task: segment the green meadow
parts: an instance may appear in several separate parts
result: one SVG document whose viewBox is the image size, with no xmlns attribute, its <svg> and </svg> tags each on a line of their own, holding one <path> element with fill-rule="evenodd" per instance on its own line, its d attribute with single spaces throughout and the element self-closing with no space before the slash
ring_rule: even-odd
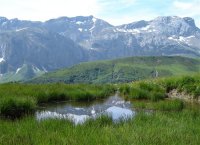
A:
<svg viewBox="0 0 200 145">
<path fill-rule="evenodd" d="M 20 84 L 12 83 L 0 85 L 0 112 L 1 116 L 0 123 L 0 144 L 4 145 L 29 144 L 38 145 L 59 144 L 82 145 L 92 145 L 96 144 L 103 145 L 128 145 L 132 144 L 141 145 L 180 145 L 196 145 L 200 144 L 200 107 L 197 100 L 199 99 L 200 93 L 200 75 L 198 74 L 184 76 L 161 78 L 114 85 L 74 84 L 72 85 L 59 83 L 53 84 Z M 71 100 L 76 101 L 90 101 L 105 98 L 115 93 L 118 89 L 120 95 L 126 99 L 131 101 L 133 109 L 137 110 L 136 114 L 132 119 L 124 120 L 117 122 L 113 122 L 112 118 L 106 116 L 102 116 L 96 119 L 87 120 L 85 123 L 76 125 L 68 120 L 60 119 L 50 119 L 38 121 L 34 116 L 34 112 L 41 103 L 45 103 L 57 101 Z M 193 103 L 185 101 L 181 99 L 169 98 L 168 93 L 173 90 L 177 90 L 177 92 L 185 92 L 193 97 Z"/>
</svg>

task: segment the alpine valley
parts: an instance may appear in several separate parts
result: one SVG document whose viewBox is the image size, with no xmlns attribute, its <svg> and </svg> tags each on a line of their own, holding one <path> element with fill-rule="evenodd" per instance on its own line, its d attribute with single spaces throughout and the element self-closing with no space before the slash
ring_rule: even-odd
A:
<svg viewBox="0 0 200 145">
<path fill-rule="evenodd" d="M 14 19 L 8 19 L 4 17 L 0 17 L 0 82 L 19 81 L 25 81 L 41 75 L 47 72 L 51 72 L 60 69 L 66 68 L 83 62 L 121 58 L 135 56 L 140 56 L 140 59 L 145 56 L 159 56 L 159 59 L 163 61 L 167 59 L 166 64 L 171 57 L 167 58 L 162 58 L 162 56 L 175 56 L 196 57 L 200 57 L 200 29 L 195 24 L 194 19 L 187 17 L 182 18 L 175 16 L 170 16 L 158 17 L 150 21 L 145 21 L 143 20 L 118 26 L 114 26 L 103 20 L 96 18 L 93 16 L 79 16 L 71 18 L 63 17 L 42 22 L 29 21 Z M 186 62 L 198 62 L 199 66 L 199 60 L 189 59 L 185 58 Z M 184 58 L 177 58 L 181 61 Z M 183 61 L 178 63 L 182 65 Z M 153 58 L 149 58 L 150 62 Z M 149 70 L 150 75 L 152 71 Z"/>
</svg>

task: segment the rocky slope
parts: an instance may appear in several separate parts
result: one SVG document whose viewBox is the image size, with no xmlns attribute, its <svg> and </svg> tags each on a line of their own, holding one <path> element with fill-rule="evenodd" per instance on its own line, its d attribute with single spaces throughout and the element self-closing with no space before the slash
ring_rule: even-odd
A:
<svg viewBox="0 0 200 145">
<path fill-rule="evenodd" d="M 42 22 L 24 21 L 16 19 L 12 19 L 10 20 L 4 17 L 0 17 L 0 70 L 1 78 L 6 74 L 11 72 L 14 73 L 24 65 L 30 65 L 32 69 L 36 68 L 41 72 L 50 71 L 74 65 L 84 61 L 90 61 L 117 58 L 131 56 L 150 56 L 177 55 L 199 57 L 200 53 L 200 31 L 192 18 L 182 18 L 174 16 L 160 17 L 150 21 L 145 21 L 143 20 L 119 26 L 114 26 L 103 20 L 90 16 L 87 17 L 80 16 L 72 18 L 62 17 Z"/>
</svg>

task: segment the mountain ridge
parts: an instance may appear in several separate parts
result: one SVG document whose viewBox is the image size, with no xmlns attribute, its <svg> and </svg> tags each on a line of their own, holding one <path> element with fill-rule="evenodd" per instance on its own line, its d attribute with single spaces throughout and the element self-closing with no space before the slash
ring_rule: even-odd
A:
<svg viewBox="0 0 200 145">
<path fill-rule="evenodd" d="M 127 24 L 116 26 L 114 26 L 103 20 L 92 16 L 79 16 L 75 17 L 61 17 L 48 20 L 44 22 L 13 19 L 8 19 L 4 17 L 0 17 L 0 72 L 1 76 L 11 72 L 16 72 L 18 68 L 22 67 L 25 64 L 30 64 L 36 66 L 41 72 L 45 71 L 53 71 L 62 68 L 69 67 L 82 62 L 128 57 L 135 56 L 175 56 L 179 55 L 183 56 L 196 57 L 200 57 L 200 29 L 195 24 L 194 19 L 187 17 L 182 18 L 177 16 L 166 16 L 158 17 L 152 20 L 148 21 L 143 20 Z"/>
</svg>

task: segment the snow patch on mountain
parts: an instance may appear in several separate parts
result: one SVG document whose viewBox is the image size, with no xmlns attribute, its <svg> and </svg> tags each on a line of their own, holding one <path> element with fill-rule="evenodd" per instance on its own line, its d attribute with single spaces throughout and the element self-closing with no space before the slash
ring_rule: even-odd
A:
<svg viewBox="0 0 200 145">
<path fill-rule="evenodd" d="M 175 41 L 179 43 L 181 42 L 187 44 L 188 45 L 192 45 L 191 42 L 192 39 L 196 37 L 193 35 L 186 37 L 180 36 L 178 37 L 174 35 L 167 38 L 170 40 L 171 40 Z"/>
<path fill-rule="evenodd" d="M 94 24 L 97 20 L 94 16 L 92 19 L 92 20 Z"/>
<path fill-rule="evenodd" d="M 4 22 L 3 21 L 2 26 L 4 26 L 8 23 L 6 22 Z"/>
<path fill-rule="evenodd" d="M 76 24 L 79 25 L 84 24 L 86 22 L 77 21 Z"/>
<path fill-rule="evenodd" d="M 19 73 L 19 72 L 22 68 L 23 67 L 17 69 L 15 74 Z"/>
<path fill-rule="evenodd" d="M 139 28 L 129 29 L 125 26 L 125 28 L 118 28 L 113 31 L 117 32 L 115 31 L 126 33 L 138 34 L 141 33 L 147 33 L 156 32 L 156 29 L 150 25 L 147 25 L 147 26 Z"/>
<path fill-rule="evenodd" d="M 40 69 L 35 66 L 32 65 L 32 66 L 34 73 L 40 72 Z"/>
<path fill-rule="evenodd" d="M 16 29 L 15 31 L 17 32 L 22 31 L 28 29 L 28 27 L 24 28 Z"/>
<path fill-rule="evenodd" d="M 144 31 L 145 31 L 149 30 L 151 26 L 149 25 L 148 25 L 145 27 L 139 28 Z"/>
<path fill-rule="evenodd" d="M 93 23 L 93 26 L 88 30 L 91 32 L 91 36 L 93 36 L 93 31 L 95 27 L 97 19 L 93 17 L 92 19 Z"/>
<path fill-rule="evenodd" d="M 42 67 L 42 68 L 45 73 L 48 72 L 45 67 Z"/>
<path fill-rule="evenodd" d="M 78 28 L 78 29 L 81 33 L 83 30 L 82 28 Z"/>
<path fill-rule="evenodd" d="M 5 61 L 3 57 L 1 58 L 0 59 L 0 63 Z"/>
</svg>

